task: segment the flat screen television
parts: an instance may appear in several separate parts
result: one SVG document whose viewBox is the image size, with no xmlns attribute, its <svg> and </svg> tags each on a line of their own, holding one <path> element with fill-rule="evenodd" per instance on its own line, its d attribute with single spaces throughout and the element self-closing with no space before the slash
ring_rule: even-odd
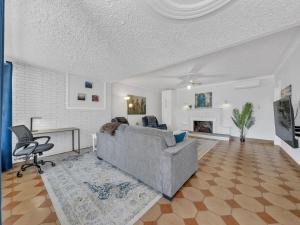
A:
<svg viewBox="0 0 300 225">
<path fill-rule="evenodd" d="M 279 100 L 274 102 L 274 111 L 275 123 L 276 135 L 292 147 L 294 148 L 298 148 L 298 141 L 295 137 L 295 128 L 294 113 L 291 99 L 290 95 Z"/>
</svg>

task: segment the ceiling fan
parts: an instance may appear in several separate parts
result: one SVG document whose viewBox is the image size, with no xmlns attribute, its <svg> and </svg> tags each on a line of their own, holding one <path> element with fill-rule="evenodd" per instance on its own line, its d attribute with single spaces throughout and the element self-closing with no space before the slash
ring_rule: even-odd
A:
<svg viewBox="0 0 300 225">
<path fill-rule="evenodd" d="M 225 76 L 225 74 L 217 74 L 207 75 L 200 73 L 191 73 L 181 76 L 163 76 L 161 77 L 169 78 L 173 78 L 180 79 L 181 81 L 177 86 L 178 88 L 182 88 L 185 87 L 189 90 L 193 87 L 202 85 L 204 83 L 200 80 L 202 79 L 213 78 L 217 78 Z"/>
</svg>

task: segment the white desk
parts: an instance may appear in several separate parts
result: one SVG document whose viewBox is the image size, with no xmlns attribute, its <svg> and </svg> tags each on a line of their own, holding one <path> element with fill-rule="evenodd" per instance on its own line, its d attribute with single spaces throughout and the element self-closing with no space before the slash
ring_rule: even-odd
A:
<svg viewBox="0 0 300 225">
<path fill-rule="evenodd" d="M 69 131 L 72 132 L 72 151 L 76 152 L 76 153 L 80 154 L 80 129 L 75 127 L 66 127 L 68 128 L 64 128 L 48 129 L 32 131 L 32 133 L 34 136 L 42 134 L 54 133 L 67 132 Z M 76 130 L 77 132 L 78 137 L 78 141 L 77 145 L 78 149 L 76 150 L 75 151 L 74 140 L 74 134 Z"/>
</svg>

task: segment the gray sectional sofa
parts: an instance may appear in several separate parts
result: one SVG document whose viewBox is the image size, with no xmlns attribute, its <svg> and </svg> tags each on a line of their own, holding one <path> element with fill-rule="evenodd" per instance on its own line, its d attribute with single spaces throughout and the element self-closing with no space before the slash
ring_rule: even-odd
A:
<svg viewBox="0 0 300 225">
<path fill-rule="evenodd" d="M 151 128 L 129 126 L 122 123 L 116 132 L 115 136 L 105 133 L 97 133 L 97 157 L 108 162 L 131 175 L 160 192 L 167 198 L 171 199 L 181 187 L 197 170 L 197 157 L 196 142 L 189 140 L 176 144 L 176 142 L 172 132 Z"/>
</svg>

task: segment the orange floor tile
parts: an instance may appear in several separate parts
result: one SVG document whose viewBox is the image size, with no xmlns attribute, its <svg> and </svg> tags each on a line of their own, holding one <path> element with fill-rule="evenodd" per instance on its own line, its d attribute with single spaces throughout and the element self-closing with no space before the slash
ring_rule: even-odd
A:
<svg viewBox="0 0 300 225">
<path fill-rule="evenodd" d="M 162 199 L 145 214 L 135 225 L 248 225 L 264 225 L 271 224 L 294 225 L 300 225 L 300 172 L 299 167 L 292 162 L 281 152 L 274 146 L 267 144 L 263 144 L 247 143 L 242 146 L 237 142 L 221 142 L 211 151 L 202 158 L 199 162 L 199 170 L 184 186 L 172 201 L 172 202 Z"/>
<path fill-rule="evenodd" d="M 199 170 L 182 188 L 171 202 L 163 198 L 148 211 L 135 225 L 234 225 L 238 224 L 245 225 L 265 225 L 269 224 L 300 225 L 300 168 L 292 162 L 277 148 L 268 144 L 247 143 L 241 146 L 238 142 L 221 142 L 199 161 Z M 38 224 L 49 225 L 59 224 L 50 199 L 40 176 L 32 169 L 25 172 L 22 178 L 15 177 L 16 166 L 14 170 L 3 174 L 2 193 L 4 220 L 4 225 L 33 225 Z"/>
<path fill-rule="evenodd" d="M 16 165 L 12 171 L 7 172 L 3 174 L 2 181 L 2 205 L 3 225 L 40 225 L 38 224 L 47 225 L 60 225 L 54 209 L 50 200 L 46 189 L 40 175 L 38 175 L 35 169 L 29 169 L 25 171 L 22 178 L 17 178 L 16 173 L 19 165 Z"/>
</svg>

